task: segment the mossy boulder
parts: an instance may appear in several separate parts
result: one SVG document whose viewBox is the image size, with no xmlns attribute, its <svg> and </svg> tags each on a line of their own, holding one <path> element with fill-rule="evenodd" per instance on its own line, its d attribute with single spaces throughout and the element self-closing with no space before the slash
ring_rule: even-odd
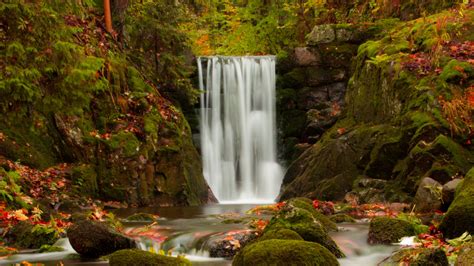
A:
<svg viewBox="0 0 474 266">
<path fill-rule="evenodd" d="M 334 214 L 329 217 L 329 219 L 335 223 L 342 223 L 346 222 L 348 223 L 352 223 L 356 222 L 356 220 L 350 216 L 346 214 Z"/>
<path fill-rule="evenodd" d="M 9 229 L 4 238 L 9 245 L 18 248 L 30 248 L 35 249 L 39 248 L 44 245 L 52 245 L 59 239 L 59 235 L 57 232 L 48 230 L 43 230 L 39 227 L 34 228 L 36 226 L 27 221 L 22 221 Z"/>
<path fill-rule="evenodd" d="M 474 166 L 466 175 L 462 183 L 458 193 L 457 192 L 455 198 L 442 221 L 439 228 L 447 238 L 455 238 L 461 235 L 466 231 L 473 235 L 474 231 Z"/>
<path fill-rule="evenodd" d="M 178 257 L 173 257 L 151 253 L 146 251 L 135 249 L 126 249 L 124 250 L 120 250 L 115 252 L 109 256 L 109 264 L 112 266 L 120 266 L 139 265 L 150 266 L 165 265 L 176 266 L 191 265 L 190 261 L 184 258 Z"/>
<path fill-rule="evenodd" d="M 295 240 L 303 240 L 303 238 L 296 232 L 292 230 L 288 229 L 280 228 L 282 229 L 278 229 L 267 231 L 259 238 L 258 237 L 257 241 L 261 241 L 273 239 Z"/>
<path fill-rule="evenodd" d="M 127 237 L 117 232 L 103 223 L 87 220 L 81 220 L 72 225 L 67 231 L 68 238 L 71 245 L 77 253 L 84 257 L 93 258 L 97 258 L 114 252 L 118 250 L 135 248 L 136 244 L 134 240 Z"/>
<path fill-rule="evenodd" d="M 397 243 L 403 237 L 416 235 L 415 229 L 413 225 L 406 221 L 398 219 L 386 217 L 378 217 L 373 219 L 370 223 L 369 229 L 368 244 L 386 244 Z"/>
<path fill-rule="evenodd" d="M 287 204 L 294 207 L 299 208 L 306 210 L 312 214 L 314 218 L 315 218 L 323 225 L 326 230 L 331 231 L 337 231 L 337 225 L 326 216 L 319 211 L 314 208 L 310 199 L 301 197 L 299 198 L 294 198 L 287 201 Z"/>
<path fill-rule="evenodd" d="M 280 210 L 270 221 L 266 227 L 264 233 L 274 230 L 283 229 L 289 229 L 294 231 L 300 235 L 305 241 L 315 242 L 320 244 L 326 248 L 337 257 L 344 257 L 344 255 L 337 245 L 329 236 L 322 223 L 318 221 L 318 219 L 314 217 L 310 211 L 292 206 L 288 204 Z"/>
<path fill-rule="evenodd" d="M 325 248 L 319 244 L 305 241 L 295 240 L 284 240 L 275 239 L 271 240 L 260 241 L 246 247 L 234 257 L 232 266 L 257 265 L 317 265 L 326 266 L 339 265 L 335 256 Z"/>
</svg>

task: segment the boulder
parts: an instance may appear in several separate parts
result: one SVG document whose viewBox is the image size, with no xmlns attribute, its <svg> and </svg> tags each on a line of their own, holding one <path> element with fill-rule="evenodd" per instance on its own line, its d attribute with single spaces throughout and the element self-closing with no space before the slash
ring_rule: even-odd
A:
<svg viewBox="0 0 474 266">
<path fill-rule="evenodd" d="M 230 258 L 234 257 L 235 254 L 249 243 L 256 239 L 256 235 L 254 231 L 247 230 L 243 230 L 237 232 L 233 231 L 232 234 L 225 234 L 217 239 L 211 241 L 209 248 L 210 257 Z"/>
<path fill-rule="evenodd" d="M 292 198 L 285 203 L 289 206 L 286 207 L 293 207 L 300 208 L 306 210 L 311 213 L 311 215 L 321 223 L 327 231 L 337 231 L 337 225 L 333 222 L 326 216 L 322 213 L 314 208 L 310 199 L 301 197 L 297 197 L 299 198 Z"/>
<path fill-rule="evenodd" d="M 337 257 L 344 257 L 344 255 L 337 245 L 329 236 L 321 222 L 319 222 L 317 218 L 313 216 L 312 212 L 305 209 L 296 207 L 290 204 L 286 204 L 270 221 L 266 227 L 264 233 L 274 230 L 281 229 L 289 229 L 294 231 L 300 235 L 305 241 L 315 242 L 325 247 Z"/>
<path fill-rule="evenodd" d="M 333 25 L 327 24 L 323 24 L 325 25 L 318 25 L 314 27 L 312 31 L 308 36 L 308 41 L 307 39 L 308 44 L 313 45 L 329 43 L 334 42 L 336 39 L 336 33 L 334 28 Z"/>
<path fill-rule="evenodd" d="M 17 248 L 30 249 L 35 249 L 39 248 L 44 245 L 53 245 L 59 238 L 59 234 L 54 231 L 38 230 L 34 230 L 34 225 L 27 221 L 22 221 L 15 225 L 10 229 L 9 229 L 4 238 L 9 245 Z"/>
<path fill-rule="evenodd" d="M 446 255 L 444 251 L 440 249 L 424 248 L 405 248 L 396 252 L 380 265 L 404 265 L 408 263 L 409 265 L 424 266 L 448 266 L 449 264 Z"/>
<path fill-rule="evenodd" d="M 66 231 L 71 245 L 77 253 L 84 257 L 93 258 L 97 258 L 114 252 L 118 250 L 136 248 L 136 244 L 134 240 L 123 235 L 117 232 L 103 223 L 87 220 L 83 220 L 75 223 Z"/>
<path fill-rule="evenodd" d="M 439 210 L 442 204 L 442 195 L 441 193 L 442 189 L 442 185 L 438 182 L 434 180 L 429 177 L 424 177 L 421 181 L 418 187 L 415 197 L 414 201 L 415 207 L 415 211 L 420 212 L 432 212 L 436 210 Z"/>
<path fill-rule="evenodd" d="M 449 206 L 449 204 L 451 204 L 455 197 L 455 193 L 457 188 L 460 183 L 462 183 L 462 179 L 458 178 L 457 178 L 450 181 L 443 185 L 442 190 L 442 194 L 443 204 Z"/>
<path fill-rule="evenodd" d="M 307 47 L 296 47 L 294 51 L 294 57 L 295 63 L 299 66 L 313 66 L 317 65 L 321 63 L 321 59 L 319 53 L 316 51 L 314 51 Z"/>
<path fill-rule="evenodd" d="M 403 237 L 416 235 L 415 229 L 412 224 L 406 221 L 398 219 L 385 217 L 378 217 L 373 219 L 370 223 L 369 229 L 368 244 L 386 244 L 397 243 Z"/>
<path fill-rule="evenodd" d="M 335 256 L 324 247 L 316 243 L 309 242 L 298 240 L 286 240 L 275 239 L 271 240 L 260 241 L 246 247 L 240 252 L 235 257 L 232 264 L 233 266 L 256 265 L 278 265 L 285 266 L 290 264 L 295 265 L 322 265 L 326 266 L 339 265 L 339 264 Z"/>
<path fill-rule="evenodd" d="M 117 251 L 110 255 L 109 260 L 109 265 L 114 266 L 122 266 L 139 265 L 150 266 L 167 265 L 174 266 L 191 265 L 190 261 L 184 258 L 180 257 L 174 257 L 156 254 L 149 252 L 141 250 L 135 249 L 127 249 L 123 250 Z"/>
<path fill-rule="evenodd" d="M 343 223 L 345 222 L 352 223 L 356 222 L 356 220 L 350 216 L 345 214 L 334 214 L 329 217 L 329 219 L 335 223 Z"/>
<path fill-rule="evenodd" d="M 273 239 L 295 240 L 303 240 L 303 239 L 299 234 L 292 230 L 281 228 L 282 229 L 278 229 L 267 231 L 259 238 L 258 237 L 257 241 L 261 241 Z"/>
<path fill-rule="evenodd" d="M 455 238 L 467 231 L 471 234 L 474 234 L 474 166 L 466 175 L 456 196 L 441 223 L 439 228 L 447 238 Z"/>
</svg>

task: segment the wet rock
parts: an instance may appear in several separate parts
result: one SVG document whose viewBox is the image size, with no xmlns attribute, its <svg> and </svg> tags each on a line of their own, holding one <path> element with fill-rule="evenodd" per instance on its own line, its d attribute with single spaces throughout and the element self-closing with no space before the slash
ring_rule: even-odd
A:
<svg viewBox="0 0 474 266">
<path fill-rule="evenodd" d="M 53 232 L 42 230 L 33 230 L 35 226 L 28 221 L 22 221 L 15 225 L 10 229 L 9 229 L 4 238 L 7 243 L 11 246 L 19 248 L 28 249 L 35 249 L 39 248 L 44 245 L 53 245 L 59 238 L 59 234 L 53 230 Z"/>
<path fill-rule="evenodd" d="M 222 238 L 215 240 L 211 243 L 209 247 L 210 257 L 231 258 L 239 251 L 249 243 L 257 238 L 255 231 L 247 230 L 242 231 L 234 232 L 223 235 L 222 234 Z"/>
<path fill-rule="evenodd" d="M 299 66 L 313 66 L 317 65 L 321 63 L 321 59 L 319 54 L 318 52 L 307 47 L 296 47 L 294 51 L 294 57 L 295 63 Z"/>
<path fill-rule="evenodd" d="M 397 243 L 403 237 L 408 236 L 412 236 L 416 234 L 413 225 L 406 221 L 398 219 L 385 217 L 378 217 L 373 219 L 370 223 L 369 229 L 368 244 L 386 244 Z"/>
<path fill-rule="evenodd" d="M 334 28 L 333 25 L 325 24 L 323 25 L 318 25 L 314 27 L 312 31 L 308 36 L 308 44 L 312 45 L 328 43 L 334 42 L 336 39 L 336 33 Z"/>
<path fill-rule="evenodd" d="M 443 204 L 449 206 L 449 204 L 451 204 L 454 199 L 456 190 L 459 184 L 462 183 L 462 179 L 457 178 L 450 181 L 443 185 L 442 190 L 442 194 Z"/>
<path fill-rule="evenodd" d="M 439 228 L 443 233 L 445 237 L 450 238 L 454 238 L 458 237 L 466 231 L 473 235 L 474 233 L 474 166 L 466 175 L 456 196 L 449 208 L 439 227 Z"/>
<path fill-rule="evenodd" d="M 312 202 L 309 198 L 299 197 L 297 198 L 293 198 L 287 201 L 286 202 L 285 212 L 292 208 L 300 208 L 310 212 L 312 216 L 316 219 L 323 225 L 326 230 L 331 231 L 337 231 L 337 225 L 328 218 L 325 214 L 330 214 L 334 213 L 334 209 L 326 208 L 328 209 L 317 210 L 313 207 Z M 321 206 L 319 207 L 323 208 L 326 206 Z"/>
<path fill-rule="evenodd" d="M 396 252 L 389 258 L 379 265 L 399 265 L 408 263 L 409 265 L 424 266 L 448 266 L 449 264 L 446 255 L 444 251 L 440 249 L 420 248 L 406 248 L 400 250 Z"/>
<path fill-rule="evenodd" d="M 441 199 L 442 195 L 441 193 L 442 189 L 442 185 L 436 181 L 428 177 L 424 177 L 420 183 L 415 196 L 414 202 L 415 206 L 415 210 L 418 212 L 431 212 L 437 210 L 439 210 L 442 204 Z"/>
<path fill-rule="evenodd" d="M 346 222 L 351 223 L 355 222 L 356 220 L 350 216 L 345 214 L 334 214 L 329 217 L 330 220 L 336 223 L 342 223 Z"/>
<path fill-rule="evenodd" d="M 297 240 L 284 240 L 275 239 L 271 240 L 260 241 L 246 247 L 236 255 L 232 264 L 233 266 L 254 265 L 298 265 L 325 265 L 330 266 L 339 264 L 335 256 L 324 247 L 316 243 Z"/>
<path fill-rule="evenodd" d="M 71 245 L 77 253 L 84 257 L 95 258 L 109 254 L 122 249 L 136 248 L 136 244 L 134 240 L 122 235 L 106 225 L 101 223 L 88 220 L 83 220 L 75 223 L 66 231 Z"/>
<path fill-rule="evenodd" d="M 149 252 L 141 250 L 135 249 L 127 249 L 123 250 L 117 251 L 110 255 L 109 260 L 109 264 L 112 266 L 119 266 L 142 265 L 147 265 L 151 266 L 160 265 L 181 266 L 186 265 L 191 265 L 190 261 L 182 257 L 174 257 L 156 254 Z"/>
</svg>

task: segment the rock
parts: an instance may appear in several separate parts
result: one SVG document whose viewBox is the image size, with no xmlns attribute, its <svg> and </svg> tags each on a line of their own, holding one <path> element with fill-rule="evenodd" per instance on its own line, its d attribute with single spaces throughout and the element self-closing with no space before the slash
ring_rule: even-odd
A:
<svg viewBox="0 0 474 266">
<path fill-rule="evenodd" d="M 324 265 L 330 266 L 339 264 L 335 256 L 324 247 L 316 243 L 297 240 L 284 240 L 274 239 L 272 240 L 259 241 L 246 247 L 235 256 L 232 264 L 233 266 L 256 265 L 278 265 L 285 266 L 290 264 L 295 265 Z"/>
<path fill-rule="evenodd" d="M 338 42 L 347 42 L 351 41 L 354 37 L 354 33 L 352 30 L 344 28 L 338 28 L 335 30 L 336 34 L 336 38 Z"/>
<path fill-rule="evenodd" d="M 256 239 L 257 237 L 254 231 L 246 230 L 242 230 L 244 231 L 233 232 L 230 234 L 221 235 L 223 237 L 216 240 L 213 240 L 209 246 L 210 257 L 231 258 L 240 250 L 246 246 L 249 243 Z"/>
<path fill-rule="evenodd" d="M 126 218 L 127 221 L 144 222 L 153 222 L 157 221 L 158 216 L 152 214 L 146 213 L 136 213 Z"/>
<path fill-rule="evenodd" d="M 325 24 L 323 25 L 318 25 L 314 27 L 312 31 L 308 36 L 308 41 L 307 39 L 308 44 L 313 45 L 328 43 L 334 42 L 336 39 L 336 33 L 334 28 L 333 25 Z"/>
<path fill-rule="evenodd" d="M 71 245 L 77 253 L 84 257 L 95 258 L 109 254 L 122 249 L 128 249 L 137 247 L 135 241 L 117 232 L 104 224 L 98 222 L 87 220 L 83 220 L 75 223 L 66 231 Z"/>
<path fill-rule="evenodd" d="M 350 216 L 345 214 L 334 214 L 329 217 L 330 220 L 336 223 L 341 223 L 345 222 L 352 223 L 356 222 L 356 220 Z"/>
<path fill-rule="evenodd" d="M 451 204 L 454 199 L 456 190 L 459 184 L 462 183 L 462 179 L 458 178 L 450 181 L 443 185 L 442 190 L 442 194 L 443 204 L 447 205 L 448 206 Z"/>
<path fill-rule="evenodd" d="M 397 243 L 403 237 L 416 235 L 413 225 L 406 221 L 398 219 L 385 217 L 378 217 L 373 219 L 370 223 L 369 229 L 368 244 L 386 244 Z"/>
<path fill-rule="evenodd" d="M 4 238 L 8 245 L 18 248 L 29 249 L 37 249 L 44 245 L 53 245 L 59 238 L 59 234 L 53 230 L 53 232 L 42 230 L 37 230 L 33 231 L 34 225 L 27 221 L 21 221 L 8 230 Z"/>
<path fill-rule="evenodd" d="M 266 227 L 264 233 L 274 230 L 281 229 L 289 229 L 296 232 L 306 241 L 315 242 L 320 244 L 326 248 L 337 257 L 344 257 L 344 255 L 337 245 L 329 236 L 322 223 L 318 221 L 318 219 L 313 216 L 312 212 L 305 209 L 296 207 L 291 204 L 286 204 L 270 221 Z"/>
<path fill-rule="evenodd" d="M 420 266 L 447 266 L 449 265 L 446 254 L 442 249 L 420 248 L 405 248 L 396 252 L 389 258 L 385 261 L 379 265 L 404 265 L 406 264 Z"/>
<path fill-rule="evenodd" d="M 455 265 L 456 266 L 470 266 L 474 265 L 474 243 L 469 243 L 465 244 L 460 247 L 460 251 L 457 258 Z"/>
<path fill-rule="evenodd" d="M 440 225 L 439 228 L 447 238 L 454 238 L 458 237 L 467 231 L 471 234 L 474 234 L 474 166 L 466 175 L 455 197 Z"/>
<path fill-rule="evenodd" d="M 303 240 L 303 239 L 299 234 L 292 230 L 286 229 L 276 229 L 274 230 L 266 231 L 261 237 L 257 239 L 257 241 L 261 241 L 273 239 L 293 240 Z"/>
<path fill-rule="evenodd" d="M 432 212 L 436 210 L 439 210 L 442 204 L 441 199 L 442 195 L 441 193 L 442 189 L 442 185 L 436 181 L 428 177 L 424 177 L 420 183 L 417 190 L 414 201 L 415 207 L 415 211 L 420 212 Z"/>
<path fill-rule="evenodd" d="M 190 261 L 184 258 L 180 257 L 175 257 L 160 255 L 145 251 L 136 249 L 126 249 L 124 250 L 117 251 L 110 255 L 109 260 L 109 265 L 114 266 L 119 266 L 142 265 L 150 266 L 167 265 L 174 266 L 191 265 Z"/>
<path fill-rule="evenodd" d="M 337 225 L 333 222 L 326 216 L 322 213 L 314 208 L 310 199 L 302 197 L 298 197 L 300 198 L 292 198 L 285 203 L 289 206 L 286 207 L 293 207 L 300 208 L 306 210 L 311 213 L 312 216 L 316 219 L 323 225 L 326 230 L 331 231 L 337 231 Z"/>
<path fill-rule="evenodd" d="M 320 64 L 321 60 L 320 56 L 318 52 L 314 51 L 307 47 L 296 47 L 294 51 L 294 57 L 295 63 L 299 66 L 314 66 Z"/>
</svg>

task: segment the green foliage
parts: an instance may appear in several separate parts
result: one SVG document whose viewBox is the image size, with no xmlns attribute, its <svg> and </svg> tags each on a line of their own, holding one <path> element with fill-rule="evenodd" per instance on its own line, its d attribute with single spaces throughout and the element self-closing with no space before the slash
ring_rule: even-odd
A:
<svg viewBox="0 0 474 266">
<path fill-rule="evenodd" d="M 409 213 L 411 214 L 405 213 L 400 213 L 397 217 L 398 219 L 403 220 L 409 222 L 413 227 L 416 235 L 417 234 L 427 233 L 429 229 L 430 228 L 426 225 L 422 224 L 422 222 L 416 215 Z"/>
</svg>

